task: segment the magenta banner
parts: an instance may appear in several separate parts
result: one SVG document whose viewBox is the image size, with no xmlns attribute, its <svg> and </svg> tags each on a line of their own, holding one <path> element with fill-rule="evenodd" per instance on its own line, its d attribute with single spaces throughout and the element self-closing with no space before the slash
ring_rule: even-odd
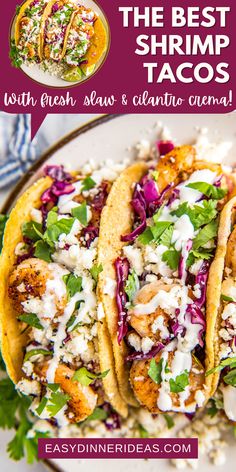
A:
<svg viewBox="0 0 236 472">
<path fill-rule="evenodd" d="M 78 458 L 95 459 L 102 459 L 106 458 L 113 459 L 166 459 L 194 459 L 198 458 L 198 441 L 196 438 L 180 439 L 173 438 L 151 439 L 128 439 L 112 438 L 106 439 L 102 438 L 96 439 L 76 439 L 60 438 L 58 439 L 40 438 L 38 444 L 38 457 L 41 459 L 74 459 Z"/>
<path fill-rule="evenodd" d="M 32 113 L 32 127 L 34 135 L 47 113 L 223 113 L 231 112 L 235 107 L 236 69 L 234 65 L 236 38 L 233 25 L 236 14 L 236 3 L 232 0 L 209 0 L 205 2 L 174 0 L 159 1 L 151 0 L 146 4 L 140 0 L 135 0 L 132 5 L 124 0 L 99 0 L 93 8 L 100 16 L 106 28 L 107 39 L 104 48 L 104 56 L 99 66 L 93 64 L 94 73 L 84 64 L 74 72 L 70 68 L 65 81 L 54 77 L 50 68 L 45 72 L 37 64 L 32 67 L 22 64 L 22 58 L 17 57 L 14 42 L 14 30 L 16 6 L 16 0 L 9 0 L 2 5 L 1 46 L 1 78 L 0 109 L 10 113 Z M 73 74 L 87 67 L 86 75 L 74 82 Z"/>
</svg>

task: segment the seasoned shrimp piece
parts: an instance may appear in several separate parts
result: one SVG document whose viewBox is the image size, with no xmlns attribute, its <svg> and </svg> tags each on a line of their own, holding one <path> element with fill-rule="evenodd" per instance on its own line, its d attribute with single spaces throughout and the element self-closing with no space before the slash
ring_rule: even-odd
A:
<svg viewBox="0 0 236 472">
<path fill-rule="evenodd" d="M 98 397 L 97 395 L 90 386 L 82 386 L 79 382 L 71 380 L 75 372 L 64 364 L 60 364 L 57 369 L 55 376 L 55 383 L 58 383 L 63 391 L 71 397 L 68 403 L 69 407 L 68 412 L 73 412 L 74 416 L 71 418 L 69 418 L 71 423 L 77 423 L 86 419 L 94 410 L 96 406 Z M 40 371 L 40 375 L 45 379 L 47 373 L 48 365 L 44 365 Z"/>
<path fill-rule="evenodd" d="M 46 290 L 46 284 L 48 280 L 53 278 L 53 273 L 48 263 L 40 259 L 34 258 L 30 258 L 19 264 L 10 275 L 9 280 L 8 295 L 12 301 L 13 307 L 19 314 L 23 312 L 23 308 L 22 303 L 31 298 L 36 298 L 37 297 L 41 299 Z M 65 299 L 58 300 L 55 294 L 55 299 L 59 312 L 65 305 Z"/>
<path fill-rule="evenodd" d="M 137 361 L 133 362 L 130 374 L 130 379 L 133 390 L 138 401 L 152 413 L 157 413 L 161 410 L 158 409 L 157 403 L 159 395 L 159 391 L 160 385 L 156 384 L 148 375 L 151 360 Z M 186 401 L 185 400 L 186 412 L 188 406 L 195 402 L 195 392 L 203 389 L 204 380 L 205 378 L 203 370 L 200 364 L 192 357 L 192 368 L 189 374 L 189 395 Z M 172 401 L 173 409 L 180 406 L 180 403 L 178 394 L 171 392 L 170 395 Z M 169 352 L 168 357 L 168 364 L 170 368 L 174 356 L 174 352 Z M 159 363 L 161 356 L 161 351 L 155 358 L 156 363 Z"/>
<path fill-rule="evenodd" d="M 134 308 L 131 309 L 129 313 L 130 318 L 129 323 L 134 329 L 141 337 L 149 337 L 155 341 L 159 341 L 163 340 L 163 333 L 166 340 L 168 336 L 167 327 L 170 320 L 170 316 L 163 311 L 159 306 L 154 313 L 146 314 L 144 315 L 136 314 Z M 134 299 L 134 307 L 138 304 L 146 304 L 150 302 L 161 289 L 167 292 L 169 292 L 174 285 L 167 285 L 160 282 L 154 282 L 143 286 L 137 293 Z M 157 322 L 159 317 L 159 323 Z"/>
<path fill-rule="evenodd" d="M 169 183 L 179 184 L 183 180 L 183 176 L 184 172 L 189 172 L 189 170 L 192 170 L 195 157 L 195 149 L 191 146 L 186 145 L 184 146 L 176 147 L 171 151 L 167 154 L 159 159 L 157 166 L 157 171 L 159 172 L 158 181 L 158 186 L 160 193 Z"/>
<path fill-rule="evenodd" d="M 221 293 L 227 297 L 231 298 L 236 299 L 236 280 L 235 278 L 230 276 L 231 277 L 227 277 L 222 283 L 222 286 Z"/>
<path fill-rule="evenodd" d="M 231 275 L 235 277 L 236 275 L 236 226 L 235 226 L 229 238 L 227 246 L 226 259 L 226 261 L 225 266 L 230 269 L 232 270 L 232 271 Z"/>
</svg>

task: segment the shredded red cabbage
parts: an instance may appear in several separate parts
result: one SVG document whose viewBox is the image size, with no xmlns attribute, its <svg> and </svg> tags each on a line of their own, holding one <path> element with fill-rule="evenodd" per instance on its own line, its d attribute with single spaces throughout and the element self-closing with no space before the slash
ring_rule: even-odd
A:
<svg viewBox="0 0 236 472">
<path fill-rule="evenodd" d="M 126 357 L 126 361 L 130 361 L 141 360 L 151 359 L 157 355 L 164 347 L 164 344 L 160 342 L 157 345 L 153 346 L 149 352 L 145 354 L 142 352 L 135 352 L 131 354 Z"/>
<path fill-rule="evenodd" d="M 179 198 L 180 194 L 180 190 L 176 187 L 177 188 L 174 188 L 170 197 L 168 201 L 167 206 L 170 206 L 175 200 Z"/>
<path fill-rule="evenodd" d="M 176 338 L 178 334 L 184 335 L 185 331 L 186 331 L 184 327 L 179 323 L 178 319 L 175 320 L 175 321 L 171 323 L 171 328 L 173 333 Z M 175 313 L 177 318 L 178 315 L 180 310 L 178 308 Z"/>
<path fill-rule="evenodd" d="M 183 281 L 185 281 L 187 273 L 186 270 L 186 264 L 188 256 L 193 244 L 192 241 L 193 240 L 188 240 L 186 244 L 181 253 L 178 268 L 178 277 Z"/>
<path fill-rule="evenodd" d="M 208 261 L 204 261 L 195 279 L 195 284 L 199 284 L 199 287 L 201 291 L 201 297 L 195 300 L 195 304 L 200 308 L 205 304 L 206 298 L 207 281 L 209 272 L 209 263 Z"/>
<path fill-rule="evenodd" d="M 34 255 L 34 251 L 35 249 L 32 241 L 30 241 L 26 244 L 28 244 L 28 250 L 24 254 L 17 256 L 17 264 L 19 264 L 24 261 L 28 259 L 33 257 Z"/>
<path fill-rule="evenodd" d="M 206 324 L 205 318 L 201 309 L 194 303 L 187 305 L 186 313 L 187 313 L 190 315 L 192 324 L 197 324 L 202 326 L 202 327 L 199 331 L 198 335 L 199 343 L 200 346 L 203 347 L 203 341 L 202 336 L 205 330 Z"/>
<path fill-rule="evenodd" d="M 55 3 L 53 6 L 51 12 L 52 10 L 52 14 L 56 13 L 59 9 L 59 7 L 58 3 Z"/>
<path fill-rule="evenodd" d="M 136 215 L 138 216 L 141 221 L 140 225 L 136 228 L 129 234 L 127 235 L 121 236 L 121 241 L 126 242 L 131 242 L 135 240 L 138 235 L 142 234 L 146 227 L 146 212 L 144 207 L 142 203 L 139 199 L 133 199 L 131 203 Z"/>
<path fill-rule="evenodd" d="M 72 178 L 71 174 L 65 171 L 63 165 L 46 165 L 44 169 L 44 173 L 45 175 L 50 177 L 54 180 L 62 182 L 69 182 L 73 179 Z"/>
<path fill-rule="evenodd" d="M 156 142 L 156 146 L 158 150 L 160 155 L 162 156 L 167 154 L 174 149 L 174 145 L 172 141 L 164 140 L 160 140 Z"/>
<path fill-rule="evenodd" d="M 118 257 L 115 262 L 116 278 L 117 282 L 116 295 L 116 300 L 118 311 L 118 343 L 120 344 L 122 340 L 126 335 L 128 330 L 127 314 L 127 310 L 126 305 L 128 301 L 127 295 L 125 291 L 125 284 L 128 278 L 129 272 L 129 263 L 127 258 L 122 258 Z"/>
<path fill-rule="evenodd" d="M 103 208 L 105 205 L 109 192 L 109 182 L 105 181 L 103 181 L 99 188 L 99 190 L 97 194 L 94 197 L 91 203 L 91 206 L 96 210 L 100 212 L 101 212 Z"/>
<path fill-rule="evenodd" d="M 159 196 L 157 189 L 157 187 L 155 181 L 152 179 L 150 179 L 146 181 L 146 182 L 143 186 L 143 191 L 145 200 L 147 204 L 151 203 L 157 200 Z"/>
<path fill-rule="evenodd" d="M 119 415 L 111 406 L 108 402 L 105 402 L 102 406 L 101 404 L 101 408 L 107 413 L 108 417 L 105 421 L 104 419 L 104 423 L 107 429 L 110 431 L 121 428 L 121 419 Z"/>
<path fill-rule="evenodd" d="M 82 230 L 82 235 L 84 238 L 86 243 L 86 247 L 88 248 L 90 247 L 92 242 L 98 237 L 99 233 L 99 228 L 92 225 L 88 226 Z"/>
<path fill-rule="evenodd" d="M 55 181 L 50 188 L 49 188 L 42 194 L 41 199 L 42 203 L 47 203 L 51 202 L 54 204 L 56 204 L 58 200 L 58 197 L 63 195 L 72 193 L 74 190 L 73 184 L 69 184 L 65 182 L 59 181 Z"/>
</svg>

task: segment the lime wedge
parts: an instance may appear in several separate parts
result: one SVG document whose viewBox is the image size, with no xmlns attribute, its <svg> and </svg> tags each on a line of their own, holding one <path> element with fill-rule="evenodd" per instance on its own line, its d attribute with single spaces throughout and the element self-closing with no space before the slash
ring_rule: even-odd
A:
<svg viewBox="0 0 236 472">
<path fill-rule="evenodd" d="M 61 78 L 66 81 L 71 82 L 77 82 L 81 80 L 83 75 L 83 74 L 80 68 L 78 67 L 72 67 L 74 68 L 69 68 L 62 76 Z"/>
<path fill-rule="evenodd" d="M 85 65 L 81 65 L 81 68 L 84 74 L 87 76 L 91 75 L 94 71 L 96 64 L 90 65 L 89 65 L 83 64 Z"/>
</svg>

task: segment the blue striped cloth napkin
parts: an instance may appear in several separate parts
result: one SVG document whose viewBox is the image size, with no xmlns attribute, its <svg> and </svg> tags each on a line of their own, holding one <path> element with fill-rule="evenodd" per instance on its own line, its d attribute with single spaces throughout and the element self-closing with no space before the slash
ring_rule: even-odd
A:
<svg viewBox="0 0 236 472">
<path fill-rule="evenodd" d="M 34 139 L 31 143 L 31 126 L 30 128 L 31 119 L 30 115 L 23 114 L 13 115 L 2 112 L 0 114 L 0 188 L 8 187 L 15 182 L 30 168 L 32 164 L 37 158 L 41 150 L 37 148 L 37 139 Z"/>
</svg>

